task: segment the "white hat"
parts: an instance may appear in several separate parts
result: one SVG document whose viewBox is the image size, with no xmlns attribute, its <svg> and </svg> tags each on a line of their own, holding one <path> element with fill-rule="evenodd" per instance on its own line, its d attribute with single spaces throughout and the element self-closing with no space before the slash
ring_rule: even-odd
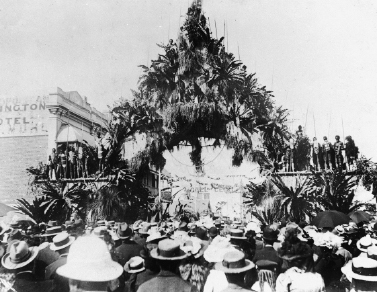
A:
<svg viewBox="0 0 377 292">
<path fill-rule="evenodd" d="M 359 240 L 356 245 L 359 250 L 363 252 L 367 252 L 367 249 L 368 247 L 373 245 L 373 242 L 371 237 L 369 236 L 371 235 L 366 235 Z"/>
<path fill-rule="evenodd" d="M 123 272 L 123 267 L 111 259 L 111 256 L 104 241 L 97 237 L 91 236 L 79 237 L 72 245 L 67 258 L 67 263 L 56 270 L 58 274 L 64 277 L 81 281 L 96 282 L 104 282 L 113 280 L 119 277 Z"/>
<path fill-rule="evenodd" d="M 71 236 L 69 236 L 69 234 L 65 232 L 62 232 L 54 237 L 53 239 L 53 243 L 50 245 L 50 249 L 54 251 L 60 250 L 65 248 L 72 244 L 75 240 L 75 238 Z"/>
<path fill-rule="evenodd" d="M 144 259 L 139 256 L 134 256 L 136 257 L 133 257 L 125 264 L 124 269 L 127 273 L 137 273 L 145 270 Z"/>
<path fill-rule="evenodd" d="M 19 241 L 17 240 L 11 245 L 9 249 L 9 253 L 5 254 L 2 259 L 1 262 L 2 264 L 6 269 L 13 270 L 26 266 L 34 260 L 38 254 L 39 250 L 38 247 L 30 247 L 30 249 L 25 241 Z"/>
</svg>

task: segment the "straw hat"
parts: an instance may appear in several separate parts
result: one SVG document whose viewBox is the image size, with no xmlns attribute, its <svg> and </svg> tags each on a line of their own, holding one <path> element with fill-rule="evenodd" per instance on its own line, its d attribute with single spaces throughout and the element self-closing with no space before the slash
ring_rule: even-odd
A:
<svg viewBox="0 0 377 292">
<path fill-rule="evenodd" d="M 232 239 L 238 239 L 245 240 L 247 239 L 244 235 L 243 231 L 239 229 L 230 229 L 230 233 L 229 237 Z"/>
<path fill-rule="evenodd" d="M 161 240 L 158 244 L 158 247 L 154 249 L 150 252 L 150 256 L 158 260 L 179 260 L 183 259 L 187 257 L 187 255 L 184 251 L 180 249 L 180 245 L 177 241 L 169 239 L 163 239 L 165 240 Z"/>
<path fill-rule="evenodd" d="M 46 229 L 45 233 L 41 235 L 43 237 L 54 236 L 62 232 L 62 230 L 61 226 L 52 226 L 54 227 L 50 227 Z M 57 221 L 52 221 L 55 222 Z"/>
<path fill-rule="evenodd" d="M 130 274 L 137 273 L 144 271 L 145 269 L 144 259 L 143 258 L 139 256 L 134 256 L 136 257 L 133 257 L 126 263 L 123 270 Z"/>
<path fill-rule="evenodd" d="M 370 282 L 377 282 L 377 261 L 373 259 L 362 257 L 357 257 L 352 260 L 352 271 L 350 274 L 351 278 Z"/>
<path fill-rule="evenodd" d="M 121 265 L 111 259 L 111 256 L 105 243 L 105 242 L 97 237 L 91 236 L 79 237 L 72 245 L 67 258 L 67 263 L 56 270 L 58 274 L 64 277 L 81 281 L 96 282 L 104 282 L 113 280 L 119 277 L 123 273 L 123 269 Z"/>
<path fill-rule="evenodd" d="M 120 240 L 121 239 L 127 239 L 132 236 L 132 231 L 128 224 L 127 223 L 123 223 L 125 224 L 120 225 L 117 230 L 117 233 L 116 233 Z"/>
<path fill-rule="evenodd" d="M 69 233 L 62 232 L 54 237 L 53 239 L 53 243 L 50 245 L 50 249 L 54 251 L 60 250 L 65 248 L 71 245 L 75 240 L 76 239 L 68 234 Z"/>
<path fill-rule="evenodd" d="M 30 247 L 30 249 L 25 241 L 16 241 L 10 246 L 10 250 L 9 253 L 5 254 L 1 262 L 2 264 L 6 269 L 13 270 L 26 266 L 34 260 L 38 254 L 39 250 L 38 247 Z"/>
<path fill-rule="evenodd" d="M 222 262 L 220 263 L 216 263 L 215 265 L 215 269 L 221 271 L 225 273 L 230 273 L 232 274 L 245 272 L 255 267 L 255 264 L 249 260 L 245 259 L 245 254 L 238 250 L 237 250 L 226 253 Z"/>
<path fill-rule="evenodd" d="M 367 252 L 367 248 L 373 245 L 372 238 L 371 239 L 370 235 L 367 235 L 363 237 L 356 243 L 357 248 L 361 251 L 363 252 Z"/>
</svg>

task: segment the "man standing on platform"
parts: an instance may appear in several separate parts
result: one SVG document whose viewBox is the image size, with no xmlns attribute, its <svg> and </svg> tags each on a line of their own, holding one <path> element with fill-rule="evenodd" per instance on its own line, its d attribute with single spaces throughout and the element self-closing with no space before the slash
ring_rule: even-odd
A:
<svg viewBox="0 0 377 292">
<path fill-rule="evenodd" d="M 334 144 L 335 156 L 336 166 L 339 171 L 342 171 L 343 165 L 343 157 L 342 152 L 344 148 L 344 146 L 343 142 L 340 141 L 340 139 L 339 135 L 336 135 L 335 137 L 336 141 Z"/>
</svg>

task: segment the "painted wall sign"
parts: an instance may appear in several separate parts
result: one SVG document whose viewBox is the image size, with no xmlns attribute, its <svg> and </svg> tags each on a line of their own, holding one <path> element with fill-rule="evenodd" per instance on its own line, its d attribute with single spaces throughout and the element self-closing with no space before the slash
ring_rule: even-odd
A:
<svg viewBox="0 0 377 292">
<path fill-rule="evenodd" d="M 0 137 L 28 136 L 47 135 L 47 124 L 49 113 L 48 109 L 45 107 L 48 100 L 48 96 L 44 97 L 18 98 L 4 98 L 0 99 Z"/>
</svg>

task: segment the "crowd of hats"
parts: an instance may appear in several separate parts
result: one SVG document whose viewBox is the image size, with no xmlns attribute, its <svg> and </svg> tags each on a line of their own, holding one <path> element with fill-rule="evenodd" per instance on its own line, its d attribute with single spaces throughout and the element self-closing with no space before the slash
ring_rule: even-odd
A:
<svg viewBox="0 0 377 292">
<path fill-rule="evenodd" d="M 34 226 L 24 227 L 14 224 L 10 227 L 0 222 L 0 234 L 2 238 L 1 263 L 6 269 L 15 270 L 27 265 L 35 259 L 39 252 L 47 243 L 52 251 L 58 251 L 71 246 L 66 264 L 58 269 L 58 273 L 67 278 L 83 281 L 107 281 L 115 279 L 123 273 L 135 274 L 145 270 L 145 259 L 150 258 L 159 261 L 180 261 L 189 257 L 196 259 L 201 257 L 209 263 L 213 263 L 216 270 L 226 273 L 242 273 L 256 267 L 263 268 L 275 267 L 276 263 L 269 261 L 259 261 L 255 265 L 242 249 L 242 242 L 246 242 L 251 238 L 267 242 L 284 242 L 288 236 L 294 235 L 301 243 L 307 243 L 324 249 L 337 250 L 346 244 L 350 245 L 354 244 L 356 248 L 367 256 L 355 258 L 350 265 L 342 270 L 346 277 L 368 281 L 377 281 L 377 223 L 373 221 L 363 225 L 351 223 L 337 226 L 331 230 L 321 230 L 305 223 L 279 222 L 264 227 L 256 221 L 244 222 L 227 218 L 213 218 L 206 216 L 196 221 L 184 217 L 175 220 L 171 219 L 161 222 L 147 222 L 139 220 L 131 224 L 120 222 L 101 220 L 85 224 L 83 220 L 67 221 L 60 225 L 57 221 L 38 224 Z M 136 235 L 145 238 L 144 245 L 140 255 L 133 257 L 122 267 L 112 259 L 111 251 L 123 241 L 134 240 Z M 312 251 L 308 249 L 306 254 L 285 253 L 279 255 L 283 259 L 289 261 L 302 257 L 313 256 Z M 53 239 L 48 242 L 43 239 L 48 237 Z"/>
</svg>

